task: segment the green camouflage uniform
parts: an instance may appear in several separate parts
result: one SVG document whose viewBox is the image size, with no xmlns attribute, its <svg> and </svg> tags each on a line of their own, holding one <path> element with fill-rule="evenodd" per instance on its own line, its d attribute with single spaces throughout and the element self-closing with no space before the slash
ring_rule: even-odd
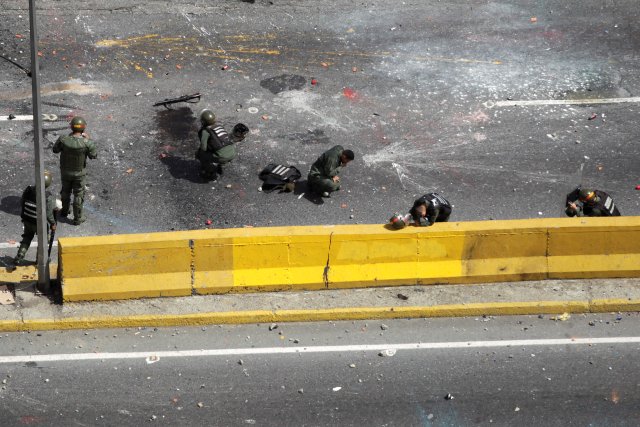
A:
<svg viewBox="0 0 640 427">
<path fill-rule="evenodd" d="M 204 126 L 199 131 L 200 146 L 197 153 L 197 157 L 201 164 L 201 173 L 204 178 L 214 180 L 221 171 L 220 166 L 231 162 L 237 155 L 235 144 L 235 138 L 229 134 L 231 143 L 218 149 L 213 149 L 209 139 L 212 138 L 210 131 L 221 127 L 217 126 Z"/>
<path fill-rule="evenodd" d="M 313 163 L 308 176 L 308 183 L 309 189 L 317 193 L 330 192 L 336 191 L 340 189 L 340 182 L 333 182 L 333 177 L 338 176 L 341 168 L 341 162 L 340 158 L 344 150 L 342 146 L 337 145 L 325 152 Z"/>
<path fill-rule="evenodd" d="M 62 209 L 60 213 L 63 216 L 67 216 L 69 212 L 72 191 L 74 196 L 73 204 L 74 224 L 78 225 L 86 220 L 83 214 L 83 205 L 85 188 L 86 166 L 86 158 L 97 159 L 97 149 L 95 144 L 92 140 L 79 136 L 67 135 L 59 138 L 56 142 L 53 148 L 53 153 L 61 153 L 60 158 L 61 178 L 62 190 L 61 188 Z"/>
<path fill-rule="evenodd" d="M 21 216 L 24 228 L 19 248 L 16 256 L 13 263 L 17 263 L 23 260 L 27 252 L 34 237 L 37 233 L 37 218 L 36 191 L 35 186 L 29 186 L 23 191 L 21 202 Z M 46 203 L 46 211 L 47 221 L 50 226 L 56 223 L 54 212 L 55 206 L 55 199 L 49 191 L 45 191 Z"/>
</svg>

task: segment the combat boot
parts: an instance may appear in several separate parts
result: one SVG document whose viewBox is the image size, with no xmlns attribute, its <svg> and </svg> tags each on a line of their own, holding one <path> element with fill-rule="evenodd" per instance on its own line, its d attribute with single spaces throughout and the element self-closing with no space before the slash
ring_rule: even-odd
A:
<svg viewBox="0 0 640 427">
<path fill-rule="evenodd" d="M 23 262 L 25 256 L 28 249 L 28 248 L 21 245 L 18 250 L 17 255 L 16 255 L 13 260 L 13 264 L 16 266 Z"/>
</svg>

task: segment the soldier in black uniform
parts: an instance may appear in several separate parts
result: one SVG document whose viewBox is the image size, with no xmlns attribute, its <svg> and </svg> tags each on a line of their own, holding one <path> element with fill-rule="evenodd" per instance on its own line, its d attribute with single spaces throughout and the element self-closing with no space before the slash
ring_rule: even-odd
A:
<svg viewBox="0 0 640 427">
<path fill-rule="evenodd" d="M 567 216 L 572 217 L 576 216 L 580 217 L 587 216 L 591 217 L 608 216 L 621 216 L 621 214 L 611 197 L 606 192 L 578 187 L 566 196 L 566 208 L 565 212 Z"/>
<path fill-rule="evenodd" d="M 416 226 L 430 226 L 437 222 L 446 222 L 448 221 L 452 211 L 452 205 L 443 197 L 437 193 L 428 193 L 415 201 L 410 211 L 412 217 Z"/>
<path fill-rule="evenodd" d="M 36 192 L 36 187 L 31 185 L 24 190 L 21 200 L 21 218 L 23 223 L 24 229 L 18 251 L 13 261 L 14 265 L 18 265 L 24 258 L 37 231 L 37 215 Z M 55 209 L 55 199 L 49 191 L 45 191 L 46 203 L 46 215 L 50 230 L 54 232 L 56 228 Z M 51 187 L 52 179 L 51 173 L 45 170 L 44 175 L 45 188 Z"/>
</svg>

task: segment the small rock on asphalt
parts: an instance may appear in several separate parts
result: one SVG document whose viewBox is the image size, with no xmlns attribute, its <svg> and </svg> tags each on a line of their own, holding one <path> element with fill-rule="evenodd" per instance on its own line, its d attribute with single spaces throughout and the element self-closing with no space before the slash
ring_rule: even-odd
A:
<svg viewBox="0 0 640 427">
<path fill-rule="evenodd" d="M 269 331 L 270 331 L 274 330 L 278 328 L 278 325 L 276 323 L 272 323 L 269 327 Z"/>
</svg>

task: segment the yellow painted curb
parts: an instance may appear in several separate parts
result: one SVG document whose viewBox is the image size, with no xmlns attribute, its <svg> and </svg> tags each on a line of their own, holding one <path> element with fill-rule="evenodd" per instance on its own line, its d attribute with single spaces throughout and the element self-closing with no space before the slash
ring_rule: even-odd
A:
<svg viewBox="0 0 640 427">
<path fill-rule="evenodd" d="M 216 324 L 241 324 L 254 323 L 359 320 L 411 318 L 460 317 L 488 315 L 527 315 L 573 313 L 595 313 L 640 311 L 640 300 L 614 299 L 603 299 L 588 301 L 540 301 L 518 302 L 499 302 L 429 306 L 399 307 L 359 307 L 324 309 L 278 310 L 264 310 L 200 313 L 194 314 L 159 315 L 143 315 L 49 319 L 6 320 L 0 322 L 0 332 L 10 332 L 34 330 L 98 329 L 103 328 L 197 326 Z"/>
</svg>

